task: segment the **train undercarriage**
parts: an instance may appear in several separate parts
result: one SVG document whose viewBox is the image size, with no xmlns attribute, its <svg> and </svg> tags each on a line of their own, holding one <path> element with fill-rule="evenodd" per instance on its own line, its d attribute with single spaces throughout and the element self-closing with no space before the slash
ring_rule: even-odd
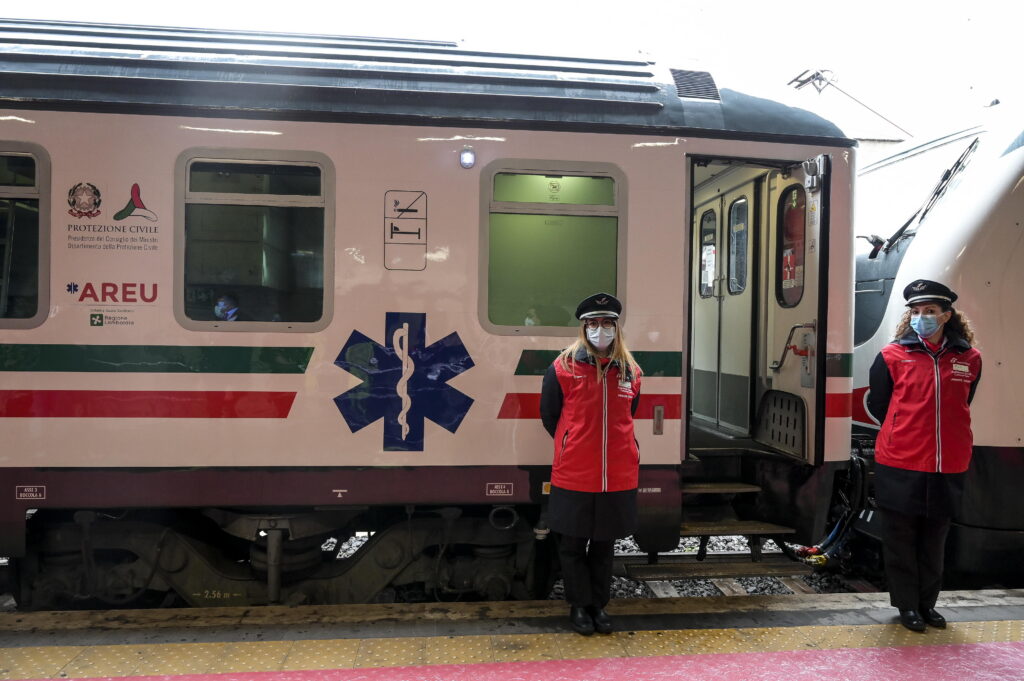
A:
<svg viewBox="0 0 1024 681">
<path fill-rule="evenodd" d="M 270 509 L 216 508 L 188 509 L 39 509 L 28 520 L 24 556 L 10 560 L 7 582 L 21 610 L 124 607 L 333 604 L 418 600 L 531 599 L 546 598 L 557 575 L 556 540 L 548 537 L 541 504 L 483 506 L 429 505 Z M 658 553 L 676 549 L 672 535 L 701 537 L 704 546 L 711 535 L 747 535 L 753 561 L 759 560 L 763 538 L 811 544 L 821 535 L 830 515 L 829 491 L 840 467 L 798 465 L 790 458 L 765 453 L 703 450 L 679 466 L 681 504 L 669 514 L 653 517 L 641 511 L 641 525 L 634 537 L 653 563 Z"/>
<path fill-rule="evenodd" d="M 220 509 L 154 512 L 42 511 L 29 520 L 28 556 L 11 561 L 13 590 L 18 607 L 25 610 L 170 605 L 207 606 L 388 602 L 413 585 L 424 598 L 442 600 L 468 597 L 492 600 L 535 597 L 549 587 L 545 547 L 536 541 L 533 526 L 512 507 L 493 507 L 484 514 L 454 507 L 394 509 L 252 513 Z M 369 537 L 357 552 L 347 558 L 338 555 L 346 539 L 359 533 Z"/>
</svg>

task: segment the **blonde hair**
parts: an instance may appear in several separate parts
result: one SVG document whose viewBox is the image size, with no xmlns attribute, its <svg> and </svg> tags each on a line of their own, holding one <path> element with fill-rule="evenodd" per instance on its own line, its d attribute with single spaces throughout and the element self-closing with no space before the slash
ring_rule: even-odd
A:
<svg viewBox="0 0 1024 681">
<path fill-rule="evenodd" d="M 973 347 L 975 338 L 973 330 L 967 317 L 961 312 L 949 306 L 945 311 L 951 312 L 950 319 L 946 322 L 945 327 L 962 337 L 969 345 Z M 910 328 L 910 322 L 912 310 L 908 308 L 902 316 L 897 326 L 894 339 L 898 340 L 904 336 Z"/>
<path fill-rule="evenodd" d="M 630 375 L 635 378 L 641 374 L 640 367 L 626 345 L 621 326 L 616 319 L 616 334 L 608 357 L 611 361 L 603 367 L 600 362 L 595 361 L 597 368 L 597 381 L 602 383 L 611 364 L 616 363 Z M 575 356 L 581 349 L 586 351 L 592 357 L 598 357 L 598 351 L 590 342 L 586 335 L 585 323 L 581 322 L 578 332 L 578 338 L 560 353 L 556 359 L 564 370 L 575 372 Z"/>
</svg>

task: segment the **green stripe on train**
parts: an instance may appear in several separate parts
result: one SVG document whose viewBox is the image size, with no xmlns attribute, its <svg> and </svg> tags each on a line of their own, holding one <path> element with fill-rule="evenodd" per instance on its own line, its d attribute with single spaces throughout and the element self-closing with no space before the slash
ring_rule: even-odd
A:
<svg viewBox="0 0 1024 681">
<path fill-rule="evenodd" d="M 307 347 L 177 346 L 109 345 L 0 344 L 0 371 L 37 372 L 120 372 L 143 373 L 236 373 L 259 374 L 303 374 L 306 370 L 314 348 Z"/>
<path fill-rule="evenodd" d="M 682 376 L 681 353 L 672 351 L 634 351 L 633 355 L 643 370 L 645 376 L 652 377 L 678 377 Z M 537 376 L 542 376 L 560 352 L 556 350 L 523 350 L 521 357 L 515 372 L 516 375 Z"/>
<path fill-rule="evenodd" d="M 634 355 L 647 376 L 660 377 L 678 377 L 682 376 L 681 353 L 668 351 L 634 351 Z M 515 375 L 543 375 L 548 367 L 558 354 L 556 350 L 523 350 Z M 829 353 L 826 357 L 826 377 L 852 377 L 853 357 L 852 353 Z"/>
<path fill-rule="evenodd" d="M 853 353 L 828 353 L 826 356 L 826 376 L 836 378 L 842 377 L 847 378 L 852 377 L 853 367 Z"/>
</svg>

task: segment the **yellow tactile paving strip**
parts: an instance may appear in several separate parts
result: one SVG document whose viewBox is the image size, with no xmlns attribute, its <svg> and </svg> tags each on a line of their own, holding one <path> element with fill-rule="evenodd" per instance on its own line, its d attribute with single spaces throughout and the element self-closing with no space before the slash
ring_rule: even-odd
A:
<svg viewBox="0 0 1024 681">
<path fill-rule="evenodd" d="M 82 646 L 47 646 L 0 649 L 0 679 L 55 678 L 65 679 L 126 676 L 325 669 L 436 664 L 458 664 L 605 657 L 678 655 L 1003 642 L 1024 642 L 1024 620 L 951 623 L 946 630 L 929 629 L 925 634 L 913 633 L 896 624 L 618 632 L 610 636 L 581 637 L 572 633 L 244 642 Z"/>
<path fill-rule="evenodd" d="M 452 622 L 565 617 L 565 602 L 545 600 L 489 603 L 366 604 L 358 605 L 227 607 L 219 608 L 175 608 L 158 610 L 0 613 L 0 631 L 65 631 L 191 629 L 229 629 L 266 626 L 289 627 L 308 625 L 340 626 L 417 621 Z M 609 609 L 613 615 L 651 616 L 656 615 L 716 613 L 724 614 L 805 611 L 855 611 L 890 607 L 888 593 L 852 594 L 812 594 L 777 596 L 634 599 L 613 599 Z M 991 606 L 1024 606 L 1024 589 L 943 592 L 940 608 Z"/>
</svg>

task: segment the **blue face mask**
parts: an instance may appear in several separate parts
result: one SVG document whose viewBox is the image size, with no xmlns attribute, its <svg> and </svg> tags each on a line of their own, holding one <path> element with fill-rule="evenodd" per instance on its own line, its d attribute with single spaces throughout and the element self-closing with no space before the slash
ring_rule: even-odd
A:
<svg viewBox="0 0 1024 681">
<path fill-rule="evenodd" d="M 937 332 L 941 327 L 937 319 L 937 315 L 931 315 L 921 314 L 923 315 L 912 316 L 910 320 L 910 324 L 914 331 L 922 338 L 929 338 Z"/>
</svg>

